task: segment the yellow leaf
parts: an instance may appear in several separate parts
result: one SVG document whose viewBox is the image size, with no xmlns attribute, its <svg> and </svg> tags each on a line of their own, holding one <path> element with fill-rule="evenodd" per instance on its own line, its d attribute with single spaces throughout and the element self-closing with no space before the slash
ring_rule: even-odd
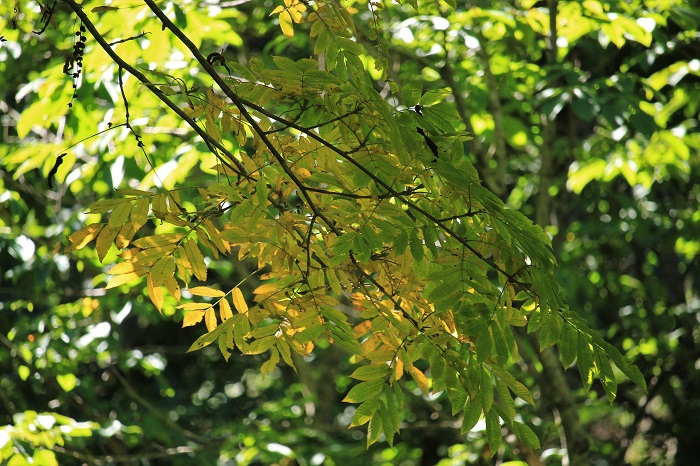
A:
<svg viewBox="0 0 700 466">
<path fill-rule="evenodd" d="M 217 321 L 214 309 L 212 308 L 207 310 L 206 310 L 204 315 L 205 323 L 206 326 L 208 331 L 210 332 L 216 328 L 217 326 Z"/>
<path fill-rule="evenodd" d="M 197 227 L 196 230 L 197 239 L 198 239 L 200 243 L 207 247 L 212 253 L 217 260 L 219 258 L 219 254 L 218 250 L 214 244 L 210 241 L 205 231 L 201 227 Z"/>
<path fill-rule="evenodd" d="M 142 276 L 146 273 L 145 268 L 136 272 L 129 273 L 117 275 L 113 276 L 109 281 L 105 288 L 106 289 L 111 289 L 136 279 Z"/>
<path fill-rule="evenodd" d="M 135 272 L 142 267 L 137 268 L 133 262 L 123 262 L 116 264 L 111 268 L 106 273 L 112 275 L 117 275 L 127 273 Z"/>
<path fill-rule="evenodd" d="M 159 259 L 152 267 L 150 273 L 153 278 L 154 286 L 159 286 L 163 284 L 166 280 L 174 275 L 175 269 L 175 264 L 174 260 L 172 256 L 166 256 Z"/>
<path fill-rule="evenodd" d="M 81 249 L 91 242 L 98 234 L 104 226 L 105 224 L 93 223 L 73 233 L 68 237 L 72 245 L 66 249 L 65 253 Z"/>
<path fill-rule="evenodd" d="M 257 295 L 272 293 L 278 291 L 278 289 L 277 284 L 273 283 L 268 283 L 261 285 L 254 290 L 253 293 Z"/>
<path fill-rule="evenodd" d="M 421 371 L 411 364 L 408 368 L 409 373 L 416 382 L 425 395 L 429 397 L 429 382 L 427 378 L 422 371 Z"/>
<path fill-rule="evenodd" d="M 149 296 L 151 300 L 158 310 L 162 313 L 162 309 L 164 298 L 164 294 L 162 289 L 160 286 L 156 287 L 154 286 L 153 281 L 151 275 L 148 275 L 147 283 Z"/>
<path fill-rule="evenodd" d="M 170 277 L 165 280 L 164 284 L 169 293 L 170 293 L 179 303 L 181 299 L 181 295 L 179 286 L 176 279 L 174 277 Z"/>
<path fill-rule="evenodd" d="M 182 304 L 177 306 L 177 309 L 188 310 L 188 311 L 195 310 L 199 310 L 203 311 L 212 308 L 212 304 L 199 302 L 200 303 L 188 303 Z"/>
<path fill-rule="evenodd" d="M 115 244 L 117 248 L 122 249 L 128 246 L 130 242 L 133 238 L 136 233 L 136 230 L 130 221 L 122 226 L 117 235 L 115 240 Z"/>
<path fill-rule="evenodd" d="M 292 17 L 288 11 L 284 11 L 279 14 L 279 19 L 280 27 L 284 35 L 289 38 L 292 38 L 294 34 Z"/>
<path fill-rule="evenodd" d="M 222 239 L 220 229 L 219 231 L 210 219 L 204 219 L 203 224 L 212 241 L 216 247 L 221 253 L 226 254 L 230 253 L 230 245 Z"/>
<path fill-rule="evenodd" d="M 271 16 L 275 14 L 277 14 L 285 10 L 286 9 L 282 6 L 277 6 L 270 14 L 269 16 Z"/>
<path fill-rule="evenodd" d="M 117 205 L 113 210 L 108 222 L 108 226 L 114 228 L 119 228 L 126 222 L 127 222 L 131 213 L 132 206 L 130 200 L 127 200 Z"/>
<path fill-rule="evenodd" d="M 147 198 L 140 198 L 135 204 L 131 212 L 131 222 L 133 225 L 136 232 L 148 221 L 149 201 Z"/>
<path fill-rule="evenodd" d="M 96 243 L 96 250 L 100 261 L 103 261 L 111 246 L 114 242 L 115 238 L 119 231 L 119 227 L 115 227 L 107 226 L 107 228 L 103 228 L 97 238 Z"/>
<path fill-rule="evenodd" d="M 168 245 L 153 247 L 136 252 L 131 255 L 131 260 L 135 263 L 137 267 L 151 265 L 161 258 L 172 253 L 176 249 L 177 245 L 173 244 L 166 244 Z"/>
<path fill-rule="evenodd" d="M 191 294 L 198 296 L 213 297 L 221 297 L 225 296 L 225 293 L 219 290 L 204 286 L 196 286 L 198 287 L 193 287 L 188 290 Z"/>
<path fill-rule="evenodd" d="M 356 338 L 360 338 L 366 334 L 370 331 L 372 325 L 372 321 L 370 320 L 365 320 L 365 321 L 357 325 L 353 328 L 354 335 Z"/>
<path fill-rule="evenodd" d="M 167 202 L 166 199 L 166 195 L 161 193 L 154 196 L 153 200 L 152 207 L 153 212 L 156 217 L 162 220 L 168 212 Z"/>
<path fill-rule="evenodd" d="M 183 233 L 168 233 L 166 234 L 161 234 L 144 237 L 137 240 L 133 242 L 133 245 L 140 248 L 159 247 L 169 245 L 176 243 L 182 239 L 184 235 Z"/>
<path fill-rule="evenodd" d="M 288 341 L 281 339 L 276 340 L 276 347 L 277 347 L 282 358 L 289 366 L 293 368 L 296 373 L 297 371 L 291 355 L 291 351 Z"/>
<path fill-rule="evenodd" d="M 279 362 L 280 357 L 279 353 L 277 349 L 273 347 L 271 350 L 271 354 L 270 359 L 263 363 L 261 369 L 263 377 L 264 376 L 271 374 Z"/>
<path fill-rule="evenodd" d="M 307 10 L 305 5 L 301 3 L 298 3 L 288 10 L 294 21 L 294 22 L 298 24 L 301 23 L 303 18 L 302 13 Z"/>
<path fill-rule="evenodd" d="M 233 317 L 231 306 L 226 298 L 220 300 L 219 304 L 220 306 L 219 310 L 220 314 L 220 317 L 222 321 L 226 321 L 228 319 Z"/>
<path fill-rule="evenodd" d="M 401 359 L 397 359 L 394 367 L 395 371 L 394 379 L 398 381 L 399 380 L 403 377 L 404 368 L 404 364 L 402 360 Z"/>
<path fill-rule="evenodd" d="M 187 257 L 192 266 L 192 270 L 197 279 L 205 282 L 207 275 L 207 270 L 203 255 L 201 253 L 194 239 L 190 238 L 185 242 L 184 247 Z"/>
<path fill-rule="evenodd" d="M 200 310 L 194 310 L 196 311 L 191 311 L 185 314 L 182 327 L 192 326 L 200 322 L 201 322 L 205 312 Z"/>
<path fill-rule="evenodd" d="M 240 289 L 236 287 L 232 291 L 232 297 L 234 306 L 239 313 L 243 314 L 248 311 L 248 307 L 246 302 Z"/>
</svg>

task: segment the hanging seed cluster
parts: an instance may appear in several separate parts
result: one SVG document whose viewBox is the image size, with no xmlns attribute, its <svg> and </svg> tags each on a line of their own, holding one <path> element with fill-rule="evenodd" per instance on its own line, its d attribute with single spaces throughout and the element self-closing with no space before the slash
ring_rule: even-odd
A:
<svg viewBox="0 0 700 466">
<path fill-rule="evenodd" d="M 72 101 L 77 98 L 77 92 L 78 80 L 83 67 L 83 60 L 85 49 L 86 38 L 85 34 L 86 30 L 85 26 L 81 24 L 79 30 L 75 34 L 77 38 L 72 54 L 65 61 L 63 69 L 63 73 L 73 78 L 73 86 L 74 92 L 70 102 L 67 105 L 72 108 Z"/>
</svg>

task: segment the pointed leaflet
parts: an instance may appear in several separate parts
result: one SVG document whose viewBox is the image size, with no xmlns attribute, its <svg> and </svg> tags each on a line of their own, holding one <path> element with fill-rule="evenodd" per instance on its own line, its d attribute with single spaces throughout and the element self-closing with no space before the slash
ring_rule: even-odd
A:
<svg viewBox="0 0 700 466">
<path fill-rule="evenodd" d="M 140 198 L 142 199 L 137 200 L 135 204 L 132 209 L 130 219 L 135 231 L 137 231 L 146 223 L 148 219 L 149 203 L 149 199 L 145 198 Z"/>
<path fill-rule="evenodd" d="M 223 323 L 217 327 L 213 331 L 206 333 L 198 338 L 190 347 L 187 351 L 189 352 L 201 349 L 209 345 L 219 337 L 224 330 L 230 330 L 232 324 L 228 323 Z"/>
<path fill-rule="evenodd" d="M 206 326 L 208 331 L 210 332 L 216 328 L 217 326 L 217 321 L 215 311 L 213 308 L 209 308 L 211 309 L 206 310 L 204 315 L 205 323 Z"/>
<path fill-rule="evenodd" d="M 614 346 L 602 340 L 599 345 L 604 349 L 605 353 L 623 373 L 633 381 L 633 382 L 647 391 L 647 387 L 645 379 L 639 369 L 622 355 Z"/>
<path fill-rule="evenodd" d="M 412 107 L 419 103 L 418 102 L 421 96 L 423 85 L 423 81 L 419 78 L 409 78 L 403 82 L 401 88 L 401 92 L 403 103 L 406 107 Z"/>
<path fill-rule="evenodd" d="M 97 252 L 99 260 L 103 261 L 106 255 L 110 249 L 119 231 L 120 227 L 112 227 L 108 225 L 107 227 L 102 229 L 99 234 L 96 241 L 96 246 L 95 248 Z"/>
<path fill-rule="evenodd" d="M 111 289 L 129 282 L 138 278 L 144 275 L 148 271 L 145 269 L 141 269 L 135 272 L 134 272 L 117 275 L 112 277 L 109 281 L 105 287 L 105 289 Z"/>
<path fill-rule="evenodd" d="M 133 238 L 136 233 L 134 226 L 130 221 L 120 228 L 115 240 L 115 244 L 118 249 L 122 249 L 128 246 L 130 242 Z"/>
<path fill-rule="evenodd" d="M 611 404 L 615 399 L 617 394 L 617 385 L 612 368 L 604 351 L 599 347 L 595 345 L 594 352 L 595 362 L 599 372 L 599 377 L 606 393 L 606 396 Z"/>
<path fill-rule="evenodd" d="M 535 405 L 532 395 L 526 386 L 516 380 L 515 377 L 504 369 L 496 365 L 492 365 L 490 368 L 492 373 L 497 377 L 503 381 L 514 394 L 533 406 Z"/>
<path fill-rule="evenodd" d="M 247 347 L 246 343 L 246 339 L 250 331 L 250 322 L 245 314 L 236 314 L 231 320 L 234 326 L 234 341 L 237 347 L 242 351 Z"/>
<path fill-rule="evenodd" d="M 91 242 L 95 238 L 105 225 L 98 223 L 93 223 L 71 234 L 69 238 L 71 245 L 70 247 L 66 248 L 65 253 L 81 249 Z"/>
<path fill-rule="evenodd" d="M 235 308 L 239 313 L 244 314 L 248 311 L 248 307 L 246 302 L 240 289 L 237 287 L 231 291 L 233 303 Z"/>
<path fill-rule="evenodd" d="M 116 206 L 112 212 L 108 222 L 108 226 L 114 228 L 119 228 L 128 221 L 131 213 L 132 207 L 131 200 L 124 200 Z"/>
<path fill-rule="evenodd" d="M 485 414 L 486 426 L 486 432 L 490 450 L 492 457 L 497 452 L 500 446 L 502 438 L 501 431 L 500 421 L 498 416 L 493 410 Z"/>
<path fill-rule="evenodd" d="M 482 412 L 480 400 L 476 399 L 470 399 L 466 405 L 464 409 L 464 413 L 462 421 L 461 434 L 463 435 L 470 431 L 476 424 L 479 420 Z"/>
<path fill-rule="evenodd" d="M 273 335 L 268 336 L 254 340 L 248 345 L 246 350 L 246 354 L 260 354 L 270 349 L 275 343 L 278 339 Z"/>
<path fill-rule="evenodd" d="M 192 295 L 208 297 L 224 297 L 225 293 L 219 290 L 204 286 L 196 286 L 198 287 L 193 287 L 188 290 Z"/>
<path fill-rule="evenodd" d="M 277 349 L 274 346 L 271 350 L 271 355 L 269 359 L 262 364 L 261 370 L 263 377 L 272 373 L 279 362 L 280 358 L 280 355 Z"/>
<path fill-rule="evenodd" d="M 169 293 L 179 302 L 181 301 L 181 294 L 179 286 L 176 279 L 174 277 L 170 277 L 165 280 L 164 284 Z"/>
<path fill-rule="evenodd" d="M 563 328 L 562 337 L 557 343 L 561 360 L 564 368 L 566 369 L 572 365 L 576 357 L 577 346 L 578 342 L 578 333 L 574 327 L 565 321 Z"/>
<path fill-rule="evenodd" d="M 229 350 L 234 348 L 233 335 L 233 330 L 229 325 L 222 334 L 218 337 L 218 343 L 219 349 L 227 363 L 229 359 L 231 354 Z"/>
<path fill-rule="evenodd" d="M 158 310 L 158 311 L 162 313 L 162 308 L 164 300 L 164 294 L 162 289 L 160 286 L 156 287 L 153 283 L 152 277 L 149 273 L 147 280 L 148 293 L 151 300 Z"/>
<path fill-rule="evenodd" d="M 197 323 L 201 322 L 202 318 L 204 317 L 205 311 L 199 310 L 194 310 L 186 313 L 183 322 L 182 327 L 192 326 L 197 324 Z"/>
<path fill-rule="evenodd" d="M 144 267 L 139 267 L 139 264 L 135 264 L 134 262 L 121 262 L 116 264 L 110 268 L 107 272 L 107 274 L 112 275 L 117 275 L 127 273 L 135 272 Z"/>
<path fill-rule="evenodd" d="M 446 387 L 447 394 L 452 406 L 452 416 L 463 410 L 467 399 L 468 395 L 462 383 L 457 377 L 457 373 L 449 367 L 446 373 Z"/>
<path fill-rule="evenodd" d="M 587 339 L 583 334 L 579 334 L 578 338 L 577 355 L 577 363 L 581 378 L 582 381 L 586 390 L 590 389 L 593 378 L 593 349 Z"/>
<path fill-rule="evenodd" d="M 166 256 L 161 258 L 155 263 L 151 269 L 150 274 L 152 275 L 153 279 L 154 286 L 159 286 L 164 284 L 166 280 L 174 275 L 175 269 L 175 262 L 173 256 Z"/>
<path fill-rule="evenodd" d="M 220 307 L 219 308 L 219 312 L 222 322 L 234 316 L 233 315 L 232 310 L 227 298 L 223 297 L 219 302 Z"/>
<path fill-rule="evenodd" d="M 500 378 L 496 378 L 496 390 L 498 394 L 499 404 L 502 408 L 503 412 L 507 418 L 505 420 L 509 426 L 513 422 L 516 412 L 515 406 L 507 385 Z"/>
<path fill-rule="evenodd" d="M 368 426 L 367 435 L 367 447 L 371 446 L 374 443 L 378 440 L 382 432 L 382 427 L 381 416 L 379 412 L 376 412 L 371 418 Z"/>
<path fill-rule="evenodd" d="M 540 450 L 540 443 L 537 435 L 526 425 L 522 423 L 516 421 L 513 426 L 513 430 L 517 437 L 529 448 L 536 450 Z"/>
<path fill-rule="evenodd" d="M 385 438 L 390 447 L 393 447 L 394 436 L 396 431 L 396 429 L 392 424 L 386 405 L 387 404 L 381 401 L 379 409 L 379 415 L 381 416 L 382 430 L 385 436 Z"/>
<path fill-rule="evenodd" d="M 479 388 L 479 395 L 484 413 L 488 413 L 491 409 L 494 397 L 494 389 L 491 374 L 486 368 L 482 366 L 481 371 L 480 383 Z"/>
<path fill-rule="evenodd" d="M 360 403 L 376 397 L 380 394 L 384 386 L 384 379 L 372 380 L 374 381 L 361 382 L 353 387 L 342 401 L 352 403 Z"/>
<path fill-rule="evenodd" d="M 378 379 L 382 379 L 387 376 L 390 369 L 389 365 L 383 364 L 374 364 L 362 366 L 356 369 L 350 376 L 352 378 L 363 381 L 369 381 Z"/>
<path fill-rule="evenodd" d="M 423 393 L 428 397 L 430 393 L 429 386 L 429 382 L 427 378 L 424 373 L 411 364 L 408 367 L 408 371 Z"/>
<path fill-rule="evenodd" d="M 196 278 L 202 281 L 205 281 L 207 277 L 207 270 L 203 255 L 202 255 L 196 242 L 193 238 L 188 238 L 184 244 L 184 249 L 187 257 L 192 267 L 193 272 Z"/>
<path fill-rule="evenodd" d="M 380 404 L 380 399 L 377 397 L 364 402 L 356 409 L 351 421 L 350 427 L 362 425 L 368 422 L 376 412 Z"/>
<path fill-rule="evenodd" d="M 385 390 L 386 401 L 386 405 L 388 422 L 386 426 L 391 428 L 395 431 L 400 431 L 400 415 L 398 403 L 397 395 L 395 390 Z"/>
<path fill-rule="evenodd" d="M 184 235 L 183 233 L 166 233 L 164 234 L 160 234 L 144 237 L 137 240 L 132 243 L 136 247 L 144 249 L 159 247 L 163 247 L 174 244 L 180 241 Z"/>
<path fill-rule="evenodd" d="M 287 340 L 282 338 L 278 338 L 276 344 L 276 346 L 286 364 L 290 366 L 296 373 L 297 370 L 291 355 L 291 349 Z"/>
</svg>

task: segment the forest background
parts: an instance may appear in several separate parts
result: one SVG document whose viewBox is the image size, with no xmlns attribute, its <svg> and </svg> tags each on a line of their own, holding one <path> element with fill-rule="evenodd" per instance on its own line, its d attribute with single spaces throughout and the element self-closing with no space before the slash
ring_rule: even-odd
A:
<svg viewBox="0 0 700 466">
<path fill-rule="evenodd" d="M 700 413 L 700 312 L 698 267 L 700 248 L 700 135 L 698 125 L 700 94 L 700 9 L 693 2 L 665 1 L 354 2 L 236 1 L 166 2 L 4 2 L 0 7 L 0 347 L 0 456 L 8 464 L 522 464 L 695 464 Z M 298 269 L 309 289 L 290 284 L 280 302 L 309 298 L 312 236 L 323 236 L 315 201 L 324 209 L 323 195 L 272 182 L 292 174 L 311 186 L 333 187 L 332 166 L 317 176 L 323 153 L 300 137 L 306 127 L 342 142 L 346 133 L 322 132 L 339 122 L 372 126 L 370 94 L 380 96 L 392 110 L 367 136 L 368 142 L 385 141 L 384 153 L 367 152 L 371 172 L 399 182 L 407 213 L 439 203 L 437 192 L 464 200 L 439 184 L 462 183 L 476 172 L 489 193 L 474 194 L 489 214 L 518 211 L 542 226 L 549 235 L 563 302 L 639 368 L 648 390 L 627 380 L 633 369 L 581 360 L 586 351 L 566 349 L 566 332 L 553 323 L 532 334 L 515 324 L 504 349 L 479 344 L 484 338 L 466 335 L 459 344 L 475 345 L 474 362 L 508 360 L 504 365 L 533 398 L 509 385 L 481 381 L 463 412 L 455 409 L 454 381 L 440 382 L 434 353 L 421 366 L 415 333 L 401 341 L 390 378 L 404 393 L 396 411 L 384 390 L 379 409 L 362 419 L 354 408 L 370 393 L 348 392 L 369 374 L 357 374 L 353 342 L 344 340 L 345 317 L 323 315 L 335 325 L 322 327 L 287 356 L 283 345 L 251 347 L 240 334 L 244 355 L 221 342 L 187 353 L 199 338 L 229 314 L 195 306 L 227 292 L 230 315 L 260 307 L 266 278 L 253 259 L 237 260 L 235 246 L 267 241 L 224 226 L 233 193 L 211 190 L 244 172 L 263 173 L 245 201 L 274 204 L 276 215 L 308 230 Z M 122 217 L 113 209 L 145 199 L 145 230 L 167 234 L 201 223 L 207 234 L 195 236 L 205 269 L 193 259 L 174 277 L 191 279 L 194 286 L 174 286 L 148 265 L 149 275 L 133 276 L 123 251 L 133 238 L 120 239 L 118 225 L 139 223 L 136 206 Z M 420 265 L 407 267 L 440 313 L 447 287 L 423 270 L 450 245 L 426 225 L 402 240 L 373 242 L 359 226 L 342 264 L 387 264 L 401 252 Z M 219 112 L 231 102 L 174 30 L 182 30 L 218 75 L 239 87 L 262 122 L 266 111 L 300 127 L 267 128 L 296 168 L 281 175 L 282 162 L 264 159 L 253 129 L 240 111 Z M 380 184 L 368 174 L 345 183 L 361 217 L 368 214 L 366 201 L 384 200 Z M 349 299 L 337 303 L 352 324 L 365 306 L 338 275 L 328 289 Z M 521 285 L 515 278 L 486 273 L 487 283 L 471 277 L 478 294 Z M 514 291 L 503 309 L 532 321 L 530 303 Z M 105 52 L 105 44 L 153 84 L 147 87 Z M 370 164 L 397 159 L 414 179 L 391 177 L 393 166 Z M 364 284 L 376 289 L 384 269 L 365 267 Z M 303 166 L 293 151 L 317 150 L 315 165 Z M 312 65 L 315 80 L 296 87 L 289 73 L 305 74 Z M 522 243 L 512 251 L 528 250 L 527 226 L 512 235 Z M 504 230 L 488 224 L 482 234 L 503 242 Z M 463 429 L 474 399 L 479 401 L 473 429 Z M 200 131 L 163 104 L 169 98 Z M 238 212 L 240 225 L 254 225 L 250 213 Z M 497 257 L 495 251 L 476 248 L 474 256 Z M 205 190 L 199 200 L 187 194 L 192 187 Z M 427 313 L 417 333 L 427 335 Z M 371 92 L 351 85 L 366 81 Z M 395 374 L 399 363 L 410 375 Z"/>
</svg>

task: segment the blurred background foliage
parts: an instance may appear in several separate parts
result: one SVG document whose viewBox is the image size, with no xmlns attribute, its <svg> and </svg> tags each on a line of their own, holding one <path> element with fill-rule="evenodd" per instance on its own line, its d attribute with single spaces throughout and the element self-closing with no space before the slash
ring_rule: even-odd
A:
<svg viewBox="0 0 700 466">
<path fill-rule="evenodd" d="M 148 139 L 148 161 L 124 128 L 106 129 L 124 122 L 116 68 L 60 1 L 44 34 L 36 35 L 43 6 L 31 1 L 0 4 L 0 331 L 0 458 L 8 464 L 241 464 L 324 465 L 503 464 L 518 460 L 531 464 L 562 464 L 564 453 L 559 423 L 536 347 L 522 340 L 522 368 L 536 392 L 539 408 L 520 407 L 520 415 L 536 426 L 544 449 L 528 453 L 511 437 L 493 459 L 484 450 L 483 425 L 463 438 L 441 396 L 410 398 L 395 448 L 379 443 L 366 450 L 362 430 L 346 430 L 353 410 L 340 402 L 351 381 L 343 375 L 349 357 L 340 350 L 318 347 L 313 357 L 297 361 L 298 376 L 285 365 L 262 379 L 257 357 L 233 357 L 227 364 L 214 348 L 185 354 L 200 329 L 180 328 L 182 317 L 172 311 L 159 315 L 141 287 L 104 292 L 107 265 L 114 261 L 114 250 L 101 263 L 90 248 L 64 256 L 68 235 L 90 221 L 87 205 L 110 196 L 114 187 L 151 187 L 206 184 L 214 160 L 203 145 L 192 145 L 182 125 L 132 80 L 125 82 L 133 122 Z M 380 89 L 384 84 L 374 64 L 386 60 L 389 79 L 398 82 L 421 75 L 426 89 L 451 87 L 447 99 L 475 137 L 465 147 L 487 185 L 510 204 L 541 223 L 553 237 L 560 281 L 570 304 L 638 365 L 649 383 L 648 396 L 628 383 L 620 386 L 617 402 L 609 405 L 599 386 L 584 393 L 575 370 L 567 372 L 581 423 L 591 442 L 588 465 L 695 465 L 700 414 L 700 208 L 700 134 L 698 126 L 700 95 L 700 7 L 682 0 L 458 2 L 456 9 L 440 1 L 399 4 L 344 0 L 370 53 L 362 57 Z M 271 13 L 279 1 L 160 1 L 160 5 L 205 53 L 217 52 L 244 64 L 254 56 L 270 64 L 272 54 L 298 59 L 312 55 L 313 43 L 304 24 L 296 25 L 294 38 L 285 38 Z M 143 69 L 157 67 L 197 85 L 198 69 L 137 1 L 119 1 L 95 15 L 99 26 L 113 41 L 145 34 L 116 47 Z M 233 285 L 249 272 L 244 265 L 212 261 L 213 281 Z M 68 152 L 56 176 L 57 191 L 49 191 L 46 178 L 58 154 Z M 64 64 L 84 42 L 84 54 L 65 75 Z M 554 44 L 550 32 L 552 6 L 558 9 Z"/>
</svg>

